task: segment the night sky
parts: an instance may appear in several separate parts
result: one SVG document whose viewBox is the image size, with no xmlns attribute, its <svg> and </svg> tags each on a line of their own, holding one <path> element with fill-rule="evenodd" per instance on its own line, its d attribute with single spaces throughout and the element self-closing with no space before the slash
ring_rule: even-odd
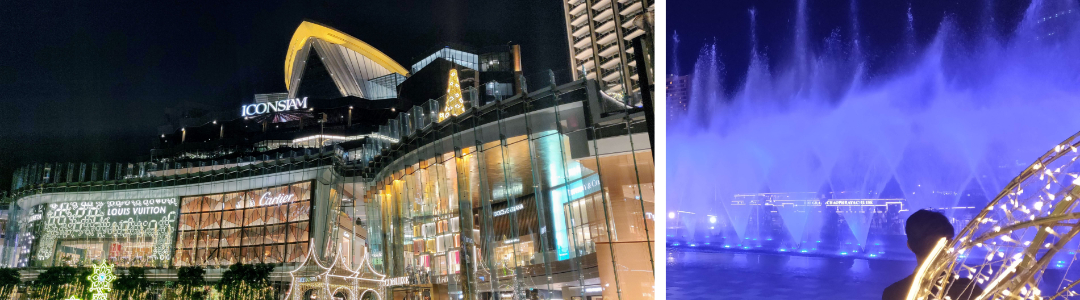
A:
<svg viewBox="0 0 1080 300">
<path fill-rule="evenodd" d="M 678 50 L 680 75 L 690 74 L 703 45 L 715 42 L 726 72 L 725 91 L 734 92 L 745 74 L 750 60 L 750 9 L 756 9 L 759 51 L 768 58 L 770 66 L 781 66 L 792 57 L 797 8 L 796 1 L 751 0 L 705 1 L 671 0 L 668 4 L 668 54 L 669 64 L 673 54 L 672 33 L 677 32 L 681 41 Z M 867 57 L 871 76 L 887 74 L 898 66 L 897 56 L 904 46 L 902 42 L 907 21 L 907 12 L 910 3 L 917 48 L 922 48 L 933 40 L 943 19 L 947 16 L 956 22 L 962 35 L 971 38 L 990 32 L 996 39 L 1007 39 L 1020 20 L 1031 0 L 906 0 L 894 1 L 856 0 L 863 48 Z M 822 51 L 824 40 L 836 30 L 845 46 L 851 43 L 851 0 L 807 0 L 808 39 L 811 51 Z M 669 74 L 675 68 L 668 66 Z"/>
<path fill-rule="evenodd" d="M 187 101 L 212 105 L 226 109 L 250 102 L 254 93 L 285 92 L 283 71 L 286 48 L 294 30 L 305 19 L 339 29 L 381 50 L 406 68 L 444 43 L 460 43 L 479 47 L 521 43 L 526 78 L 547 78 L 547 69 L 553 69 L 561 80 L 569 81 L 567 42 L 561 1 L 549 0 L 503 1 L 499 0 L 379 1 L 208 1 L 203 3 L 165 1 L 9 1 L 0 6 L 0 41 L 4 62 L 0 68 L 0 89 L 4 93 L 0 115 L 0 190 L 9 190 L 11 171 L 30 162 L 58 162 L 137 161 L 148 157 L 166 109 Z"/>
</svg>

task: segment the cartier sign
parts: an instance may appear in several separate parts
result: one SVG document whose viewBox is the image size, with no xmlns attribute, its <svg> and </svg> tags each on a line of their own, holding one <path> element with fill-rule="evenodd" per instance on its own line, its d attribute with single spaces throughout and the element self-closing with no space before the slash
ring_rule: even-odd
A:
<svg viewBox="0 0 1080 300">
<path fill-rule="evenodd" d="M 259 206 L 276 205 L 293 202 L 295 199 L 295 195 L 290 193 L 291 194 L 280 194 L 274 195 L 270 192 L 265 192 L 260 198 L 258 204 Z"/>
</svg>

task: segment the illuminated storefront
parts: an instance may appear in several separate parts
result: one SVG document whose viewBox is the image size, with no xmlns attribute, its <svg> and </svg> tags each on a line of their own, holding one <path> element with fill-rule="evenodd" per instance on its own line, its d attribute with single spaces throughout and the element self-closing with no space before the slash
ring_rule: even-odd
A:
<svg viewBox="0 0 1080 300">
<path fill-rule="evenodd" d="M 238 263 L 300 263 L 308 252 L 309 240 L 309 225 L 312 191 L 310 182 L 293 184 L 231 193 L 187 197 L 181 198 L 179 231 L 174 266 L 226 266 Z"/>
<path fill-rule="evenodd" d="M 66 265 L 87 265 L 103 261 L 122 267 L 173 268 L 183 266 L 225 267 L 235 263 L 271 263 L 300 262 L 307 253 L 314 192 L 319 184 L 313 180 L 319 172 L 327 172 L 332 152 L 319 156 L 306 156 L 255 163 L 242 167 L 239 160 L 217 166 L 172 168 L 167 164 L 145 164 L 143 175 L 120 180 L 92 181 L 60 185 L 49 184 L 47 189 L 29 190 L 14 202 L 9 212 L 16 222 L 7 228 L 6 245 L 18 250 L 4 254 L 2 263 L 16 267 L 44 267 Z M 122 173 L 114 173 L 107 179 L 128 177 Z"/>
<path fill-rule="evenodd" d="M 653 201 L 653 164 L 646 134 L 633 122 L 612 122 L 610 126 L 583 126 L 595 112 L 581 102 L 561 102 L 554 96 L 509 104 L 445 124 L 433 122 L 433 128 L 461 128 L 443 135 L 436 130 L 422 130 L 407 145 L 389 164 L 376 170 L 366 193 L 370 234 L 383 240 L 369 239 L 372 255 L 382 258 L 373 264 L 391 277 L 407 276 L 414 283 L 391 288 L 393 298 L 412 297 L 423 298 L 429 293 L 482 299 L 590 299 L 609 298 L 640 299 L 652 297 L 651 230 Z"/>
<path fill-rule="evenodd" d="M 40 231 L 35 259 L 45 265 L 67 265 L 84 264 L 94 261 L 106 260 L 121 266 L 158 266 L 172 255 L 170 249 L 175 228 L 176 212 L 176 198 L 158 198 L 156 199 L 96 200 L 51 203 L 46 206 L 43 224 Z"/>
</svg>

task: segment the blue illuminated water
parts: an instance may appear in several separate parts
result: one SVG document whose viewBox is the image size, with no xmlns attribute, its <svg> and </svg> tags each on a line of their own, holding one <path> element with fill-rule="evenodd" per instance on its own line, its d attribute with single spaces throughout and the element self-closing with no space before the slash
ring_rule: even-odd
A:
<svg viewBox="0 0 1080 300">
<path fill-rule="evenodd" d="M 1080 29 L 1080 12 L 1073 1 L 1034 1 L 1015 31 L 1006 38 L 961 38 L 952 21 L 946 18 L 932 42 L 921 48 L 915 47 L 910 13 L 904 50 L 910 53 L 895 72 L 868 78 L 857 26 L 853 26 L 854 43 L 842 43 L 836 34 L 825 41 L 825 51 L 811 51 L 807 45 L 805 1 L 798 2 L 794 46 L 788 65 L 770 66 L 759 53 L 754 32 L 751 62 L 744 78 L 725 78 L 715 45 L 702 47 L 691 78 L 690 105 L 680 118 L 668 118 L 668 217 L 667 239 L 669 247 L 785 253 L 878 259 L 910 259 L 903 234 L 903 222 L 910 213 L 921 208 L 940 209 L 960 228 L 1029 163 L 1080 128 Z M 737 91 L 723 91 L 726 79 L 742 82 Z"/>
<path fill-rule="evenodd" d="M 667 252 L 667 290 L 666 295 L 668 299 L 724 299 L 728 300 L 813 299 L 880 299 L 885 287 L 911 274 L 915 268 L 914 261 L 898 261 L 767 254 L 688 252 Z"/>
</svg>

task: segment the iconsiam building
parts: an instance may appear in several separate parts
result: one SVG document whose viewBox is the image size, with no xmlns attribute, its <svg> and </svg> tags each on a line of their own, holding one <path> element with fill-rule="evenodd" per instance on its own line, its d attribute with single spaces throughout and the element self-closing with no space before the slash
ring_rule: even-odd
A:
<svg viewBox="0 0 1080 300">
<path fill-rule="evenodd" d="M 147 267 L 150 280 L 176 281 L 176 268 L 195 265 L 207 269 L 206 280 L 214 283 L 230 265 L 263 263 L 275 266 L 271 279 L 280 299 L 653 299 L 653 252 L 654 166 L 644 112 L 613 103 L 593 79 L 565 83 L 531 82 L 506 99 L 480 104 L 469 78 L 475 71 L 439 57 L 426 67 L 449 65 L 440 82 L 426 87 L 445 92 L 442 97 L 409 107 L 377 106 L 406 92 L 398 85 L 414 75 L 374 47 L 330 27 L 304 21 L 290 42 L 286 66 L 287 99 L 236 113 L 233 121 L 220 119 L 199 127 L 190 126 L 162 135 L 163 144 L 171 143 L 188 154 L 159 156 L 149 161 L 117 163 L 89 162 L 38 163 L 18 169 L 5 203 L 11 203 L 0 265 L 34 271 L 53 266 L 88 266 L 102 261 L 123 267 Z M 243 136 L 251 146 L 273 139 L 284 140 L 276 146 L 190 154 L 194 146 L 227 141 L 230 136 Z M 329 86 L 343 97 L 332 101 L 311 92 Z M 379 111 L 365 115 L 360 108 L 366 106 Z"/>
</svg>

